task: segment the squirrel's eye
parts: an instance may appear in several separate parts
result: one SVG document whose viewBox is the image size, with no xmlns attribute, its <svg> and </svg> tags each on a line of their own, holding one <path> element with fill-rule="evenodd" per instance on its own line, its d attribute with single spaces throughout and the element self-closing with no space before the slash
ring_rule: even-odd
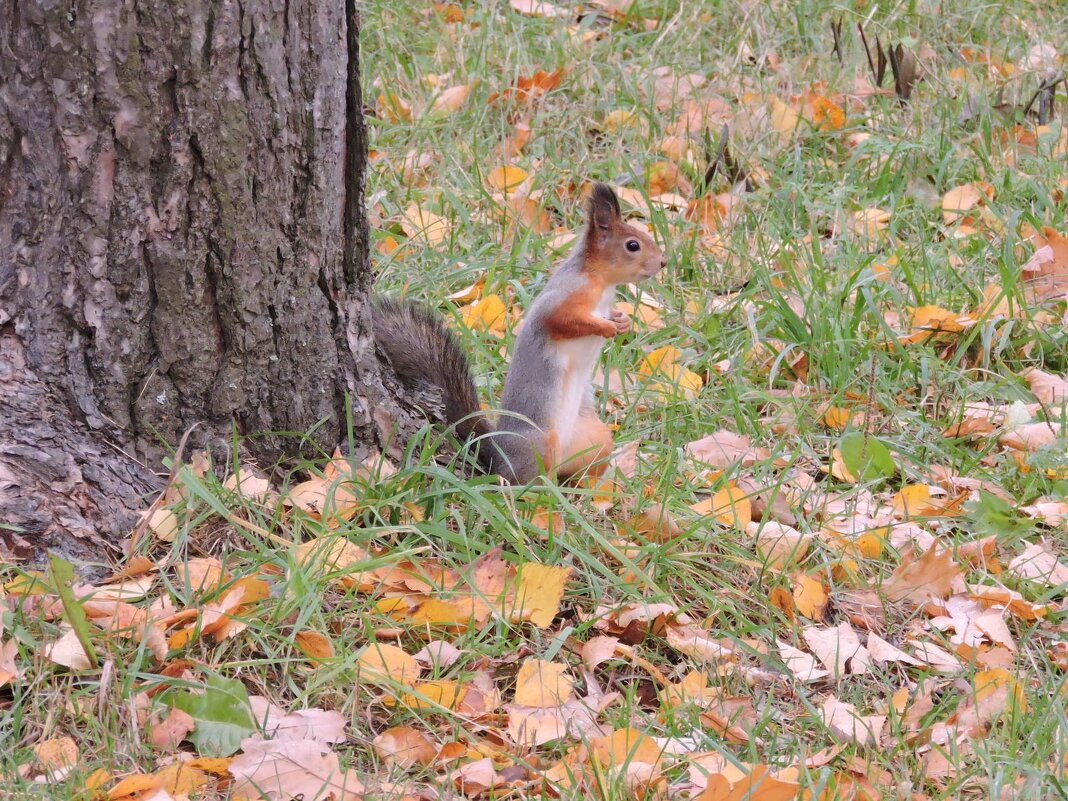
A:
<svg viewBox="0 0 1068 801">
<path fill-rule="evenodd" d="M 640 251 L 640 243 L 635 239 L 630 239 L 625 242 L 625 247 L 627 251 L 634 253 Z"/>
</svg>

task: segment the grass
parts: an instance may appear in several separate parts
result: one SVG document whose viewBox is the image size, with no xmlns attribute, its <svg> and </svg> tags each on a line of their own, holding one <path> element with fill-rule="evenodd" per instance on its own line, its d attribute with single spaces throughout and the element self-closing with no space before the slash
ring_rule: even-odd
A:
<svg viewBox="0 0 1068 801">
<path fill-rule="evenodd" d="M 1026 472 L 996 441 L 944 437 L 966 403 L 1032 401 L 1024 369 L 1068 370 L 1068 341 L 1063 326 L 1031 305 L 1018 278 L 1024 226 L 1064 228 L 1068 171 L 1059 116 L 1034 149 L 1007 159 L 1001 137 L 1016 121 L 995 102 L 1025 104 L 1038 81 L 1020 65 L 1032 47 L 1067 25 L 1065 8 L 1040 2 L 707 3 L 637 0 L 627 18 L 613 23 L 590 9 L 578 19 L 531 18 L 494 3 L 464 5 L 460 25 L 429 4 L 366 0 L 362 10 L 365 97 L 380 113 L 370 121 L 374 155 L 368 187 L 379 289 L 421 299 L 456 317 L 444 296 L 484 277 L 484 289 L 520 312 L 530 304 L 557 257 L 549 242 L 582 222 L 576 187 L 595 179 L 646 192 L 646 176 L 685 101 L 657 83 L 658 67 L 708 79 L 694 97 L 726 99 L 731 152 L 755 180 L 712 250 L 698 225 L 655 207 L 647 220 L 669 254 L 669 269 L 641 288 L 659 301 L 663 327 L 642 326 L 605 347 L 605 372 L 635 378 L 644 354 L 669 344 L 705 383 L 694 399 L 656 393 L 643 382 L 600 396 L 619 443 L 639 443 L 637 472 L 619 483 L 607 514 L 592 490 L 534 487 L 518 493 L 434 462 L 435 434 L 413 443 L 399 473 L 360 485 L 360 515 L 336 531 L 373 553 L 362 567 L 414 564 L 463 574 L 497 545 L 509 561 L 571 567 L 561 616 L 546 630 L 498 622 L 448 632 L 396 619 L 374 594 L 344 588 L 254 529 L 294 542 L 330 534 L 313 518 L 272 511 L 228 491 L 215 478 L 183 469 L 182 524 L 155 587 L 179 609 L 219 599 L 191 586 L 176 567 L 195 556 L 217 555 L 234 580 L 258 574 L 270 577 L 270 596 L 247 615 L 248 629 L 220 643 L 201 637 L 183 651 L 196 679 L 161 679 L 149 651 L 127 639 L 100 640 L 104 668 L 71 674 L 42 656 L 60 630 L 31 596 L 20 596 L 3 618 L 5 637 L 17 640 L 23 677 L 0 696 L 1 771 L 13 797 L 77 797 L 95 768 L 116 776 L 159 767 L 138 709 L 144 688 L 175 689 L 217 672 L 290 709 L 317 707 L 342 711 L 349 726 L 341 760 L 367 775 L 435 782 L 435 769 L 391 773 L 370 742 L 389 726 L 411 725 L 476 747 L 502 743 L 498 767 L 535 756 L 447 709 L 392 703 L 365 681 L 357 656 L 367 643 L 394 641 L 411 653 L 440 636 L 460 649 L 457 663 L 428 671 L 424 678 L 464 680 L 488 669 L 507 700 L 518 665 L 527 655 L 565 662 L 580 676 L 575 645 L 601 633 L 593 609 L 639 601 L 674 603 L 738 651 L 737 659 L 710 666 L 680 654 L 654 633 L 635 645 L 636 654 L 675 681 L 696 668 L 741 712 L 750 741 L 733 743 L 702 724 L 693 705 L 662 712 L 651 675 L 635 661 L 613 660 L 594 675 L 622 697 L 601 716 L 607 728 L 634 727 L 658 737 L 690 738 L 693 751 L 717 751 L 733 762 L 798 767 L 801 786 L 820 798 L 1065 798 L 1065 675 L 1047 652 L 1065 634 L 1062 611 L 1039 623 L 1007 618 L 1016 646 L 1008 668 L 1027 699 L 995 720 L 987 737 L 966 739 L 969 754 L 949 754 L 955 770 L 933 775 L 920 748 L 932 727 L 966 706 L 977 665 L 952 677 L 892 664 L 834 682 L 800 684 L 774 655 L 776 638 L 802 648 L 805 621 L 768 602 L 774 590 L 793 592 L 798 572 L 820 578 L 831 592 L 825 624 L 843 622 L 858 590 L 880 586 L 902 560 L 892 549 L 846 562 L 841 546 L 819 535 L 799 564 L 785 573 L 766 567 L 751 535 L 688 508 L 732 480 L 753 479 L 778 492 L 799 471 L 854 504 L 867 489 L 886 502 L 907 483 L 934 483 L 933 465 L 998 486 L 1010 500 L 973 499 L 962 516 L 929 524 L 941 544 L 955 548 L 993 534 L 1003 563 L 1043 535 L 1065 555 L 1064 528 L 1046 530 L 1017 509 L 1041 496 L 1064 497 L 1065 483 L 1042 468 L 1062 466 L 1064 443 L 1034 455 Z M 828 132 L 802 119 L 796 132 L 782 137 L 767 118 L 767 97 L 786 99 L 819 84 L 820 94 L 840 99 L 867 70 L 855 23 L 888 43 L 900 41 L 921 54 L 926 72 L 904 107 L 891 94 L 844 101 L 845 126 Z M 515 163 L 527 171 L 553 231 L 500 224 L 487 178 L 519 117 L 533 133 Z M 825 476 L 843 432 L 824 424 L 828 405 L 866 414 L 847 429 L 879 437 L 895 454 L 896 474 L 860 486 Z M 911 308 L 930 305 L 964 313 L 977 310 L 990 283 L 1022 314 L 1008 318 L 987 315 L 959 335 L 900 346 Z M 838 741 L 819 714 L 828 694 L 891 720 L 876 746 L 853 745 L 825 765 L 804 766 L 804 759 Z M 746 435 L 771 456 L 712 477 L 695 470 L 683 446 L 719 428 Z M 995 191 L 975 237 L 956 238 L 943 220 L 940 198 L 955 185 L 988 181 Z M 74 735 L 81 753 L 74 774 L 57 786 L 17 779 L 16 766 L 32 763 L 35 742 Z M 498 399 L 513 337 L 464 332 L 486 400 Z M 448 220 L 449 236 L 438 248 L 403 241 L 398 220 L 412 202 Z M 524 75 L 564 68 L 562 85 L 521 108 L 487 99 Z M 664 543 L 636 538 L 623 521 L 654 501 L 670 509 L 682 532 Z M 978 568 L 966 571 L 970 583 L 1004 582 L 1036 603 L 1062 604 L 1063 592 Z M 887 706 L 901 688 L 932 691 L 932 707 L 912 729 Z M 898 644 L 928 618 L 899 604 L 887 606 L 885 638 Z M 438 94 L 440 85 L 473 84 L 471 95 L 457 112 L 439 116 L 421 113 Z M 329 634 L 337 656 L 317 666 L 295 644 L 305 629 Z M 850 215 L 873 207 L 890 212 L 887 226 L 872 237 L 848 233 Z M 388 90 L 414 107 L 412 119 L 391 121 L 378 95 Z M 798 530 L 820 534 L 824 521 L 790 497 Z M 544 769 L 575 744 L 567 739 L 535 752 Z M 844 19 L 843 64 L 831 52 L 830 21 Z M 680 168 L 693 184 L 706 167 L 698 133 L 695 162 Z M 634 111 L 635 123 L 610 130 L 604 120 L 615 110 Z M 603 777 L 605 798 L 631 793 L 615 774 Z M 404 173 L 410 153 L 428 164 L 417 181 Z M 664 767 L 668 782 L 685 782 L 685 763 Z M 546 511 L 560 516 L 548 533 L 536 520 Z M 971 97 L 980 111 L 961 123 Z M 224 792 L 210 783 L 201 797 Z"/>
</svg>

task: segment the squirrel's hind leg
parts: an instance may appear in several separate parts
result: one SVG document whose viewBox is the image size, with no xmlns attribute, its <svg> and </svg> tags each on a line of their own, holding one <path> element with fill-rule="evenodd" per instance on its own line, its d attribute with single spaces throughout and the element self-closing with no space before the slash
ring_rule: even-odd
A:
<svg viewBox="0 0 1068 801">
<path fill-rule="evenodd" d="M 576 477 L 582 474 L 600 476 L 608 466 L 607 460 L 613 449 L 613 439 L 611 429 L 591 410 L 580 414 L 569 442 L 560 444 L 558 453 L 563 457 L 555 467 L 557 476 L 562 479 Z"/>
</svg>

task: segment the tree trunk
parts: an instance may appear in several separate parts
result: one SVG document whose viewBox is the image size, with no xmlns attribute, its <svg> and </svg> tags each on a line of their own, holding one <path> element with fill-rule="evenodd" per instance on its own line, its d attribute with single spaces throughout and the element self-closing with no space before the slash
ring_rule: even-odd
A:
<svg viewBox="0 0 1068 801">
<path fill-rule="evenodd" d="M 309 0 L 5 0 L 0 3 L 0 541 L 40 548 L 76 534 L 84 543 L 118 543 L 145 504 L 163 453 L 193 424 L 199 424 L 191 444 L 225 446 L 237 434 L 254 434 L 243 447 L 264 466 L 309 444 L 296 435 L 314 429 L 314 444 L 329 453 L 344 435 L 346 397 L 351 399 L 356 447 L 380 441 L 396 407 L 379 378 L 364 302 L 371 288 L 363 199 L 366 135 L 361 114 L 356 3 Z"/>
</svg>

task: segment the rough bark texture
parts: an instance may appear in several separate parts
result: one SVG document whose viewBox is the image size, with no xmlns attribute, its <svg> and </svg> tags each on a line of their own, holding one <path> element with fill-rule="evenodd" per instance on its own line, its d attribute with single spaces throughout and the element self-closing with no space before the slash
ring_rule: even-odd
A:
<svg viewBox="0 0 1068 801">
<path fill-rule="evenodd" d="M 232 433 L 269 432 L 246 443 L 252 455 L 267 463 L 298 450 L 300 438 L 271 432 L 314 432 L 317 444 L 329 451 L 343 436 L 345 393 L 351 393 L 357 444 L 373 442 L 396 410 L 378 375 L 363 301 L 371 289 L 363 195 L 366 148 L 359 83 L 358 20 L 355 2 L 304 0 L 6 0 L 0 3 L 0 411 L 0 522 L 12 522 L 7 507 L 22 509 L 14 521 L 30 535 L 76 530 L 83 525 L 112 539 L 129 531 L 130 518 L 163 452 L 192 424 L 201 423 L 191 444 L 227 443 Z M 116 500 L 114 515 L 85 506 L 93 491 Z M 68 491 L 79 470 L 90 494 Z M 84 471 L 90 461 L 101 466 L 93 476 Z"/>
</svg>

